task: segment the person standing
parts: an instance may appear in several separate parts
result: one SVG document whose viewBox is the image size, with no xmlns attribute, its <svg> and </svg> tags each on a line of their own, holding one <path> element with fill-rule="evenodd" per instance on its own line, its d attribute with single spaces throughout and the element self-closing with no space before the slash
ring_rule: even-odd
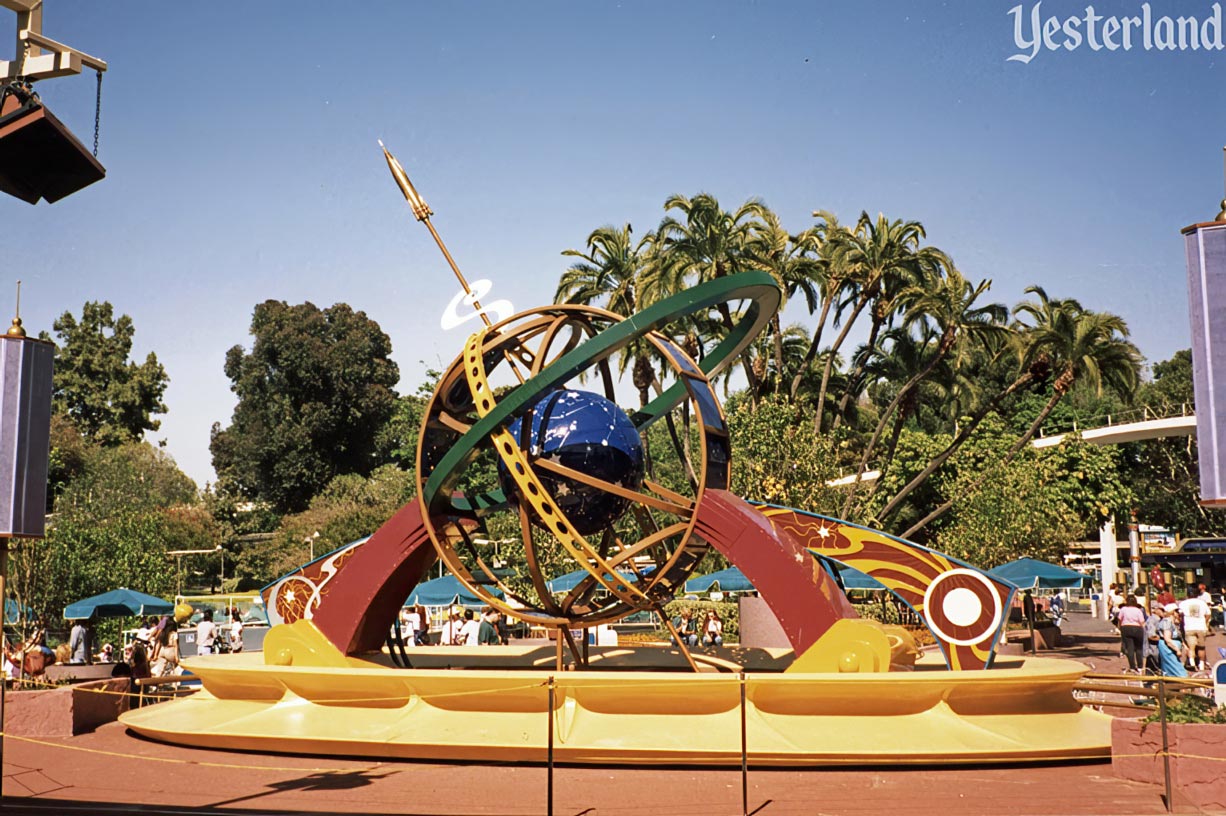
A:
<svg viewBox="0 0 1226 816">
<path fill-rule="evenodd" d="M 471 609 L 464 610 L 464 622 L 460 630 L 460 635 L 457 645 L 473 646 L 477 646 L 480 632 L 480 623 L 476 620 L 476 616 Z"/>
<path fill-rule="evenodd" d="M 429 635 L 430 627 L 430 618 L 428 610 L 424 605 L 419 604 L 414 608 L 417 616 L 418 625 L 413 634 L 415 644 L 419 646 L 426 646 L 430 645 L 430 639 Z"/>
<path fill-rule="evenodd" d="M 1117 614 L 1120 628 L 1122 648 L 1128 663 L 1128 671 L 1140 674 L 1143 667 L 1145 636 L 1145 623 L 1146 617 L 1137 600 L 1135 595 L 1129 595 L 1126 601 L 1119 609 Z"/>
<path fill-rule="evenodd" d="M 153 642 L 150 668 L 152 676 L 159 677 L 174 675 L 179 673 L 178 620 L 169 616 L 164 616 L 160 621 L 152 634 Z"/>
<path fill-rule="evenodd" d="M 1145 640 L 1144 647 L 1144 660 L 1146 672 L 1153 675 L 1161 674 L 1159 651 L 1159 626 L 1163 617 L 1162 606 L 1151 600 L 1149 614 L 1146 619 L 1144 629 Z"/>
<path fill-rule="evenodd" d="M 406 610 L 402 610 L 402 628 L 407 634 L 407 645 L 420 645 L 418 638 L 418 633 L 421 628 L 421 616 L 418 606 L 414 605 Z"/>
<path fill-rule="evenodd" d="M 1184 630 L 1184 641 L 1187 654 L 1185 664 L 1190 671 L 1203 671 L 1205 667 L 1205 647 L 1208 631 L 1209 609 L 1198 587 L 1194 586 L 1188 589 L 1186 599 L 1178 605 L 1183 618 Z"/>
<path fill-rule="evenodd" d="M 482 615 L 478 635 L 478 645 L 501 645 L 501 640 L 497 628 L 497 620 L 500 612 L 488 606 L 482 610 Z"/>
<path fill-rule="evenodd" d="M 84 664 L 92 662 L 92 645 L 89 630 L 85 623 L 77 620 L 71 630 L 69 643 L 70 663 L 75 664 Z"/>
<path fill-rule="evenodd" d="M 1063 623 L 1065 607 L 1065 601 L 1064 590 L 1060 588 L 1050 601 L 1050 608 L 1054 622 L 1059 626 Z"/>
<path fill-rule="evenodd" d="M 217 627 L 213 620 L 213 612 L 210 608 L 203 611 L 203 618 L 197 627 L 197 652 L 201 655 L 213 654 L 217 633 Z"/>
<path fill-rule="evenodd" d="M 461 616 L 461 611 L 459 607 L 451 607 L 448 621 L 443 625 L 440 642 L 440 645 L 462 645 L 461 634 L 463 623 Z"/>
<path fill-rule="evenodd" d="M 1172 602 L 1163 607 L 1164 615 L 1158 627 L 1159 637 L 1159 657 L 1161 669 L 1164 675 L 1176 677 L 1188 677 L 1183 662 L 1184 649 L 1178 619 L 1178 605 Z"/>
<path fill-rule="evenodd" d="M 240 612 L 236 609 L 232 611 L 232 619 L 230 628 L 228 634 L 228 641 L 231 654 L 243 651 L 243 626 Z"/>
</svg>

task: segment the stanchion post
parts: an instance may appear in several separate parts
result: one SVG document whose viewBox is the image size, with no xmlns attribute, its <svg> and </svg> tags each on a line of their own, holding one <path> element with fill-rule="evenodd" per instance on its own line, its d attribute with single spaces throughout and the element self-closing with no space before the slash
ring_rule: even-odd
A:
<svg viewBox="0 0 1226 816">
<path fill-rule="evenodd" d="M 1159 708 L 1161 728 L 1162 747 L 1164 771 L 1165 797 L 1166 807 L 1168 813 L 1173 811 L 1169 748 L 1168 742 L 1166 681 L 1164 677 L 1160 677 L 1158 682 L 1159 688 Z"/>
<path fill-rule="evenodd" d="M 547 746 L 547 816 L 553 816 L 554 810 L 554 792 L 553 779 L 554 763 L 553 756 L 554 752 L 555 682 L 554 676 L 550 676 L 548 680 L 548 723 Z"/>
<path fill-rule="evenodd" d="M 740 671 L 739 676 L 740 718 L 741 750 L 741 769 L 743 816 L 748 816 L 747 753 L 746 680 L 745 671 Z"/>
</svg>

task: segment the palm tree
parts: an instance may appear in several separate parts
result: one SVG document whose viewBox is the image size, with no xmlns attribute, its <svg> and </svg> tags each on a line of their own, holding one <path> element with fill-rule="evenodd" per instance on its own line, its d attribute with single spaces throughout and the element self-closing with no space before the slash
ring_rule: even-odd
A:
<svg viewBox="0 0 1226 816">
<path fill-rule="evenodd" d="M 762 214 L 762 223 L 754 225 L 747 251 L 759 267 L 772 275 L 783 294 L 783 298 L 770 323 L 776 373 L 785 371 L 784 354 L 784 339 L 780 316 L 788 300 L 799 293 L 803 295 L 810 313 L 817 309 L 820 284 L 824 277 L 824 266 L 816 256 L 819 245 L 817 230 L 811 228 L 796 235 L 789 234 L 782 226 L 777 214 L 767 208 Z M 778 393 L 781 382 L 781 375 L 775 378 L 773 390 Z"/>
<path fill-rule="evenodd" d="M 1129 331 L 1123 319 L 1113 314 L 1087 311 L 1074 299 L 1051 300 L 1041 287 L 1031 286 L 1025 292 L 1038 295 L 1038 301 L 1023 303 L 1015 309 L 1015 314 L 1026 316 L 1035 322 L 1031 326 L 1022 321 L 1028 340 L 1022 356 L 1022 367 L 1028 371 L 1034 364 L 1049 361 L 1056 376 L 1052 384 L 1052 395 L 1026 431 L 1014 444 L 998 465 L 1005 466 L 1030 440 L 1058 403 L 1078 382 L 1084 383 L 1100 397 L 1107 386 L 1129 401 L 1139 381 L 1141 354 L 1128 339 Z M 903 537 L 908 537 L 948 510 L 954 504 L 951 498 L 903 533 Z M 962 495 L 973 493 L 983 484 L 989 474 L 986 470 Z"/>
<path fill-rule="evenodd" d="M 969 417 L 965 424 L 955 420 L 954 438 L 946 448 L 929 462 L 926 467 L 892 497 L 877 515 L 878 522 L 882 522 L 900 507 L 904 499 L 920 486 L 934 473 L 969 439 L 980 423 L 1008 397 L 1028 386 L 1045 378 L 1046 361 L 1037 361 L 1018 375 L 1010 384 L 990 398 L 982 401 L 974 414 Z M 1018 332 L 1017 327 L 1009 327 L 1010 342 L 994 355 L 989 367 L 998 359 L 1012 354 L 1020 359 L 1026 343 L 1026 334 Z M 978 383 L 964 382 L 968 379 L 962 371 L 970 360 L 964 360 L 962 365 L 955 366 L 950 378 L 956 381 L 946 386 L 948 393 L 958 392 L 959 396 L 974 396 L 970 393 Z"/>
<path fill-rule="evenodd" d="M 794 375 L 789 391 L 789 399 L 795 402 L 804 375 L 808 371 L 820 352 L 822 334 L 831 309 L 849 282 L 845 268 L 833 257 L 840 235 L 848 229 L 840 224 L 836 215 L 822 209 L 812 213 L 819 223 L 810 230 L 817 253 L 816 262 L 819 268 L 818 279 L 821 297 L 820 312 L 810 345 L 802 364 Z"/>
<path fill-rule="evenodd" d="M 632 235 L 632 226 L 628 223 L 619 228 L 608 225 L 597 228 L 587 238 L 587 252 L 571 249 L 561 252 L 565 256 L 580 258 L 561 275 L 554 301 L 600 306 L 623 317 L 630 317 L 640 309 L 640 279 L 647 261 L 646 248 L 653 242 L 650 235 L 634 243 Z M 657 382 L 651 356 L 653 349 L 648 343 L 638 342 L 627 347 L 620 358 L 620 367 L 623 372 L 629 359 L 633 361 L 632 380 L 639 393 L 641 407 L 649 403 L 651 386 Z"/>
<path fill-rule="evenodd" d="M 678 211 L 683 216 L 683 220 L 667 215 L 657 228 L 654 250 L 653 290 L 679 291 L 687 286 L 739 273 L 757 266 L 748 248 L 769 210 L 759 199 L 750 199 L 732 213 L 723 210 L 715 197 L 705 193 L 700 193 L 691 198 L 681 195 L 672 195 L 664 204 L 665 212 Z M 751 394 L 754 400 L 761 389 L 747 354 L 742 359 Z M 732 331 L 734 324 L 728 304 L 719 304 L 718 311 L 725 330 Z"/>
<path fill-rule="evenodd" d="M 976 302 L 991 286 L 991 280 L 981 280 L 976 286 L 967 280 L 952 266 L 947 266 L 943 277 L 934 286 L 922 281 L 899 294 L 899 300 L 908 304 L 904 327 L 908 329 L 917 325 L 933 332 L 935 342 L 931 353 L 921 368 L 908 379 L 882 413 L 877 426 L 862 455 L 856 479 L 848 493 L 843 510 L 845 516 L 850 510 L 862 475 L 890 418 L 903 402 L 912 397 L 916 388 L 959 343 L 977 343 L 987 347 L 1003 339 L 1005 332 L 1004 323 L 1008 315 L 1006 307 L 998 303 L 976 306 Z"/>
<path fill-rule="evenodd" d="M 920 246 L 920 241 L 927 236 L 921 223 L 914 221 L 888 220 L 880 213 L 874 221 L 863 211 L 855 229 L 839 233 L 832 252 L 844 271 L 852 288 L 839 310 L 850 306 L 852 311 L 831 349 L 836 353 L 856 320 L 867 306 L 872 305 L 870 334 L 866 346 L 874 348 L 880 330 L 890 322 L 900 305 L 898 295 L 920 282 L 935 269 L 952 264 L 949 258 L 937 248 Z M 815 418 L 815 432 L 820 432 L 822 418 L 820 414 Z M 819 391 L 819 403 L 824 403 L 825 383 Z M 854 371 L 849 378 L 854 382 L 858 376 Z M 828 381 L 829 373 L 824 371 L 823 380 Z"/>
</svg>

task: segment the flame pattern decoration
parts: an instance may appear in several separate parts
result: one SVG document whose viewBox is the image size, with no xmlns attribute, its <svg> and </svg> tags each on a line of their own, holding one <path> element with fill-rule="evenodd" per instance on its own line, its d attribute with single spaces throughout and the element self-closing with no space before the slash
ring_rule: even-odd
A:
<svg viewBox="0 0 1226 816">
<path fill-rule="evenodd" d="M 797 537 L 813 553 L 866 572 L 917 613 L 935 637 L 950 670 L 986 669 L 991 665 L 1016 588 L 950 556 L 888 534 L 835 519 L 788 508 L 766 505 L 756 505 L 777 529 Z"/>
</svg>

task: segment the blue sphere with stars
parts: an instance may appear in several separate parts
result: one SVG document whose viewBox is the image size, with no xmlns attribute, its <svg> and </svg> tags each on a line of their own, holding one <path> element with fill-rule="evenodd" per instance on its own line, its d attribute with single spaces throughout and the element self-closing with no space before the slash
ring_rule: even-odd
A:
<svg viewBox="0 0 1226 816">
<path fill-rule="evenodd" d="M 507 428 L 531 462 L 549 461 L 596 479 L 635 491 L 641 487 L 644 475 L 644 455 L 639 433 L 625 412 L 613 402 L 595 393 L 566 389 L 552 393 L 534 405 L 529 412 L 513 421 Z M 533 471 L 577 531 L 585 536 L 601 530 L 620 518 L 630 501 L 594 485 L 536 466 Z M 519 496 L 519 488 L 504 467 L 499 465 L 499 477 L 507 496 Z"/>
</svg>

